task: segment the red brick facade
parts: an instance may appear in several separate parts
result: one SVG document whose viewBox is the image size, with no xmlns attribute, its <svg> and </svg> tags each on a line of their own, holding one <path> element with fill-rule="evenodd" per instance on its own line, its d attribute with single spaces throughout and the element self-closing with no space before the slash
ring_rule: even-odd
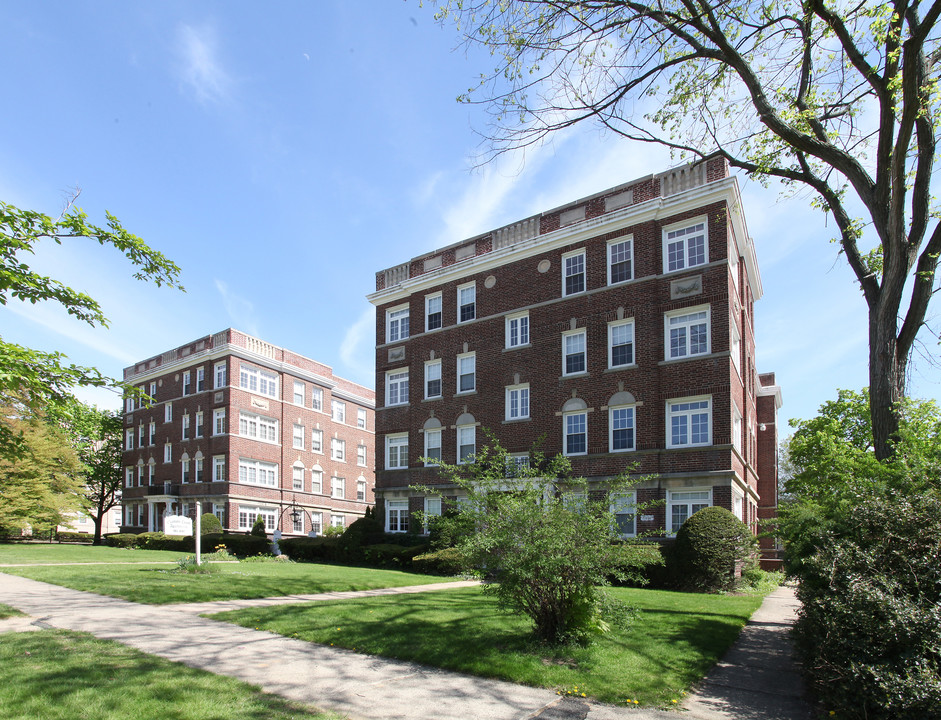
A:
<svg viewBox="0 0 941 720">
<path fill-rule="evenodd" d="M 602 482 L 629 467 L 638 476 L 637 501 L 665 501 L 637 518 L 637 530 L 676 531 L 674 525 L 703 503 L 725 506 L 755 528 L 760 504 L 758 417 L 752 304 L 762 293 L 752 240 L 748 237 L 736 182 L 720 158 L 702 164 L 644 178 L 417 258 L 377 274 L 377 291 L 369 297 L 377 309 L 376 384 L 376 449 L 377 507 L 382 514 L 385 500 L 406 502 L 412 515 L 422 502 L 412 485 L 442 483 L 437 471 L 418 462 L 440 433 L 440 456 L 448 463 L 457 462 L 459 438 L 484 444 L 483 427 L 493 432 L 510 453 L 524 454 L 543 436 L 546 454 L 569 453 L 575 473 Z M 426 379 L 427 367 L 440 374 L 440 392 L 432 379 L 430 397 Z M 519 342 L 520 320 L 525 315 L 529 342 Z M 460 289 L 473 286 L 473 311 Z M 529 411 L 522 418 L 519 403 L 525 390 Z"/>
<path fill-rule="evenodd" d="M 284 535 L 320 534 L 328 524 L 350 524 L 374 503 L 374 391 L 333 375 L 332 368 L 232 329 L 201 338 L 125 369 L 124 379 L 153 396 L 151 404 L 127 401 L 125 409 L 125 450 L 124 529 L 131 532 L 163 529 L 164 515 L 181 513 L 194 517 L 198 509 L 218 515 L 226 530 L 248 530 L 257 515 L 265 518 L 269 531 L 280 529 Z"/>
</svg>

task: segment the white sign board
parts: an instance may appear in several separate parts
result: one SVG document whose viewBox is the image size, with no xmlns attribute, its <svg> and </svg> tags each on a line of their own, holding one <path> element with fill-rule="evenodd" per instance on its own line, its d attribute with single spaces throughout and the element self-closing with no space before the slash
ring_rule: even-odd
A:
<svg viewBox="0 0 941 720">
<path fill-rule="evenodd" d="M 164 519 L 164 532 L 168 535 L 174 535 L 189 536 L 193 535 L 193 522 L 191 518 L 185 516 L 174 515 L 168 516 Z"/>
</svg>

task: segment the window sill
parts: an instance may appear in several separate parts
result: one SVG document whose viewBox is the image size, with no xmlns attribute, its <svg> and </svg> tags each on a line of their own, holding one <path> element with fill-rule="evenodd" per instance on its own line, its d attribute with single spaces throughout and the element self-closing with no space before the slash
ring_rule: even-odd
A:
<svg viewBox="0 0 941 720">
<path fill-rule="evenodd" d="M 526 416 L 528 417 L 505 419 L 501 424 L 513 424 L 518 423 L 527 422 L 531 421 L 532 417 Z"/>
<path fill-rule="evenodd" d="M 508 352 L 517 350 L 528 349 L 533 347 L 531 343 L 522 344 L 513 346 L 508 346 L 504 347 L 503 352 Z"/>
<path fill-rule="evenodd" d="M 464 391 L 460 391 L 455 393 L 454 397 L 460 397 L 474 395 L 478 394 L 475 388 L 474 390 Z"/>
<path fill-rule="evenodd" d="M 558 379 L 563 380 L 579 378 L 590 377 L 589 371 L 584 371 L 582 372 L 568 374 L 564 374 Z"/>
<path fill-rule="evenodd" d="M 638 368 L 638 365 L 635 363 L 626 365 L 613 367 L 610 367 L 602 371 L 604 373 L 608 373 L 621 371 L 628 370 L 633 370 Z"/>
<path fill-rule="evenodd" d="M 706 359 L 711 359 L 730 356 L 730 352 L 727 351 L 723 352 L 717 352 L 688 356 L 679 358 L 667 359 L 658 362 L 658 366 L 662 366 Z"/>
</svg>

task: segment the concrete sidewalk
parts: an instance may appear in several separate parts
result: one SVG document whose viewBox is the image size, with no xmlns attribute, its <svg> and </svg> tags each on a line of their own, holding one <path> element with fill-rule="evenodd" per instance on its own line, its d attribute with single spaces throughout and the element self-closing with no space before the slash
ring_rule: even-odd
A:
<svg viewBox="0 0 941 720">
<path fill-rule="evenodd" d="M 406 720 L 678 720 L 675 712 L 617 707 L 557 696 L 553 691 L 474 677 L 409 663 L 363 655 L 197 617 L 192 608 L 144 605 L 73 590 L 10 575 L 0 575 L 0 601 L 32 615 L 32 626 L 84 631 L 190 666 L 237 678 L 297 702 L 342 713 L 356 719 Z M 791 673 L 797 681 L 786 630 L 793 617 L 793 593 L 784 588 L 769 596 L 737 643 L 684 707 L 683 717 L 701 720 L 756 718 L 763 720 L 803 720 L 812 716 L 793 697 L 760 688 L 781 688 L 782 673 Z M 23 629 L 24 620 L 9 621 L 12 629 Z M 410 588 L 389 589 L 389 593 L 410 592 Z M 784 692 L 800 692 L 799 684 Z M 211 611 L 225 609 L 212 602 Z M 746 676 L 750 687 L 742 686 Z"/>
</svg>

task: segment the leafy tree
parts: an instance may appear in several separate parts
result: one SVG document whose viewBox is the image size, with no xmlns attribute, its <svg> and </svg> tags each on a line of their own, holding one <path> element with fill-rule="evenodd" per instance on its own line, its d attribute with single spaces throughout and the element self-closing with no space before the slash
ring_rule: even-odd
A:
<svg viewBox="0 0 941 720">
<path fill-rule="evenodd" d="M 102 524 L 107 513 L 120 503 L 123 477 L 121 467 L 123 426 L 120 413 L 97 408 L 73 399 L 58 413 L 59 422 L 64 429 L 82 464 L 80 475 L 83 485 L 81 492 L 83 510 L 93 520 L 95 528 L 93 544 L 100 545 Z"/>
<path fill-rule="evenodd" d="M 441 472 L 463 497 L 454 513 L 447 513 L 436 522 L 438 533 L 455 539 L 458 551 L 470 567 L 494 580 L 484 586 L 484 592 L 494 595 L 503 609 L 530 617 L 536 638 L 546 643 L 587 642 L 593 633 L 607 631 L 609 622 L 627 622 L 631 610 L 611 600 L 601 589 L 611 576 L 619 576 L 620 554 L 608 492 L 623 491 L 630 484 L 626 476 L 613 480 L 607 488 L 590 487 L 585 479 L 571 477 L 571 466 L 562 455 L 549 460 L 534 452 L 530 468 L 522 468 L 507 478 L 510 457 L 491 434 L 488 444 L 478 450 L 472 463 L 441 466 Z M 454 533 L 445 528 L 450 522 L 458 526 Z M 435 488 L 423 487 L 421 492 L 436 493 Z M 469 524 L 476 532 L 463 532 Z"/>
<path fill-rule="evenodd" d="M 489 105 L 493 117 L 489 137 L 493 153 L 527 147 L 581 122 L 593 122 L 622 137 L 665 146 L 692 160 L 717 154 L 758 180 L 778 179 L 795 191 L 809 192 L 816 207 L 833 216 L 839 232 L 838 243 L 859 284 L 868 309 L 870 410 L 876 458 L 888 459 L 899 424 L 896 404 L 905 394 L 905 372 L 934 291 L 941 236 L 932 172 L 939 126 L 939 4 L 911 1 L 842 3 L 819 0 L 734 0 L 719 3 L 703 0 L 437 0 L 437 18 L 453 19 L 469 44 L 483 44 L 497 61 L 461 99 Z"/>
<path fill-rule="evenodd" d="M 58 244 L 80 238 L 88 238 L 103 246 L 110 245 L 122 252 L 135 267 L 134 278 L 183 290 L 179 280 L 180 268 L 161 253 L 151 248 L 140 238 L 126 230 L 115 216 L 106 212 L 106 227 L 89 222 L 86 213 L 74 205 L 76 193 L 58 219 L 35 211 L 21 209 L 0 200 L 0 304 L 7 304 L 10 298 L 32 303 L 51 301 L 59 303 L 70 315 L 93 326 L 107 326 L 108 322 L 100 306 L 92 297 L 61 282 L 33 271 L 24 256 L 35 253 L 36 246 L 43 240 Z M 67 403 L 74 385 L 124 388 L 124 384 L 104 376 L 96 369 L 67 363 L 64 354 L 43 352 L 0 339 L 0 403 L 24 402 L 34 409 Z M 0 456 L 13 457 L 25 448 L 12 427 L 4 426 L 0 430 Z"/>
<path fill-rule="evenodd" d="M 80 476 L 81 464 L 64 433 L 34 414 L 24 413 L 22 405 L 0 405 L 0 424 L 6 429 L 9 436 L 19 438 L 20 449 L 16 458 L 0 456 L 0 531 L 7 533 L 30 529 L 34 532 L 50 531 L 82 508 L 80 492 L 82 488 Z"/>
</svg>

